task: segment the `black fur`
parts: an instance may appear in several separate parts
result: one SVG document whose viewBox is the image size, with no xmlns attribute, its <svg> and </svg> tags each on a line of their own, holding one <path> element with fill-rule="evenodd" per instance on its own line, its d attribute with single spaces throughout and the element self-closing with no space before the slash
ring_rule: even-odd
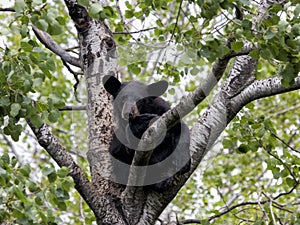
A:
<svg viewBox="0 0 300 225">
<path fill-rule="evenodd" d="M 117 125 L 109 150 L 111 155 L 118 161 L 113 160 L 113 176 L 116 181 L 123 184 L 127 184 L 129 169 L 133 159 L 135 150 L 143 134 L 151 124 L 155 120 L 164 113 L 170 109 L 170 105 L 159 96 L 163 94 L 167 88 L 167 83 L 162 81 L 149 85 L 134 81 L 123 83 L 119 82 L 114 76 L 105 76 L 103 80 L 105 89 L 114 96 L 114 115 Z M 161 192 L 165 191 L 173 184 L 173 174 L 183 174 L 189 171 L 190 167 L 189 141 L 189 131 L 187 126 L 184 122 L 180 121 L 166 132 L 164 137 L 156 141 L 158 145 L 153 151 L 148 165 L 157 165 L 153 168 L 148 170 L 145 179 L 149 183 L 145 184 L 150 189 Z M 127 166 L 120 166 L 119 160 Z M 133 135 L 137 138 L 135 139 L 129 135 Z M 169 158 L 169 162 L 164 160 Z M 156 180 L 160 178 L 159 182 Z"/>
</svg>

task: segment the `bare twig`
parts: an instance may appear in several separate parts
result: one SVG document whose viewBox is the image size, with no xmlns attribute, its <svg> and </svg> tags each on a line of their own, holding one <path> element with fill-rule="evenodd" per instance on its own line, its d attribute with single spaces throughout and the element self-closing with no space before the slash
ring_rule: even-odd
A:
<svg viewBox="0 0 300 225">
<path fill-rule="evenodd" d="M 274 225 L 277 225 L 277 222 L 276 222 L 273 210 L 273 199 L 267 195 L 263 192 L 262 192 L 269 200 L 269 207 L 272 220 Z"/>
<path fill-rule="evenodd" d="M 169 43 L 170 42 L 171 42 L 174 36 L 176 28 L 177 27 L 179 18 L 182 5 L 183 1 L 184 0 L 181 0 L 180 3 L 177 15 L 175 24 L 171 35 Z"/>
<path fill-rule="evenodd" d="M 282 162 L 284 161 L 279 158 L 281 157 L 279 157 L 270 151 L 266 149 L 264 148 L 266 147 L 262 147 L 266 150 L 266 152 L 277 160 L 287 169 L 289 173 L 293 178 L 296 183 L 298 182 L 296 175 L 294 173 L 285 162 Z"/>
<path fill-rule="evenodd" d="M 263 213 L 263 216 L 266 224 L 268 224 L 268 218 L 267 214 L 265 210 L 261 204 L 261 200 L 260 197 L 261 199 L 261 194 L 259 194 L 258 199 L 258 204 L 260 208 Z"/>
<path fill-rule="evenodd" d="M 15 12 L 15 9 L 13 8 L 0 8 L 0 11 L 5 12 Z"/>
<path fill-rule="evenodd" d="M 297 110 L 300 108 L 300 104 L 296 104 L 298 105 L 294 105 L 290 107 L 284 109 L 280 111 L 278 111 L 275 113 L 270 115 L 269 117 L 278 116 L 286 113 L 290 111 Z"/>
<path fill-rule="evenodd" d="M 59 108 L 59 111 L 75 111 L 86 110 L 86 106 L 65 106 L 61 108 Z"/>
<path fill-rule="evenodd" d="M 74 93 L 76 101 L 80 102 L 77 95 L 77 88 L 80 82 L 78 78 L 79 73 L 75 72 L 71 68 L 68 64 L 69 63 L 74 66 L 81 67 L 80 64 L 80 60 L 77 58 L 73 57 L 67 53 L 68 52 L 60 48 L 52 39 L 49 34 L 39 29 L 34 26 L 32 26 L 33 30 L 37 37 L 45 47 L 49 49 L 56 54 L 61 57 L 61 59 L 64 65 L 69 71 L 71 73 L 72 73 L 76 81 L 76 82 L 73 87 L 74 89 Z"/>
<path fill-rule="evenodd" d="M 80 103 L 81 102 L 78 97 L 77 92 L 77 88 L 80 82 L 80 81 L 78 77 L 78 73 L 72 70 L 68 64 L 62 59 L 63 64 L 64 64 L 69 71 L 71 73 L 72 73 L 76 81 L 77 82 L 73 85 L 74 93 L 74 94 L 76 101 Z"/>
<path fill-rule="evenodd" d="M 73 47 L 66 48 L 65 51 L 69 52 L 73 52 L 73 53 L 77 54 L 79 53 L 73 50 L 81 48 L 78 46 L 73 46 Z"/>
<path fill-rule="evenodd" d="M 17 150 L 16 150 L 14 145 L 13 144 L 6 135 L 2 134 L 3 137 L 9 147 L 17 159 L 20 164 L 22 164 L 22 160 L 18 153 L 17 154 Z"/>
<path fill-rule="evenodd" d="M 114 35 L 121 34 L 133 34 L 140 33 L 151 30 L 156 29 L 156 27 L 152 27 L 150 28 L 142 29 L 137 31 L 133 31 L 119 32 L 113 32 Z"/>
<path fill-rule="evenodd" d="M 277 195 L 277 196 L 272 199 L 275 200 L 276 200 L 282 196 L 283 196 L 287 195 L 291 193 L 296 189 L 299 184 L 299 180 L 298 182 L 295 182 L 294 186 L 287 192 L 281 193 Z"/>
<path fill-rule="evenodd" d="M 288 148 L 293 151 L 300 154 L 300 151 L 297 150 L 292 147 L 286 142 L 281 138 L 274 133 L 273 131 L 268 128 L 267 129 L 271 134 L 273 136 Z"/>
<path fill-rule="evenodd" d="M 123 15 L 119 5 L 119 0 L 116 0 L 116 8 L 120 16 L 121 20 L 123 24 L 123 26 L 125 30 L 127 33 L 128 34 L 132 37 L 131 38 L 137 42 L 139 41 L 137 40 L 132 36 L 130 31 L 128 29 L 126 25 L 126 23 Z"/>
<path fill-rule="evenodd" d="M 299 129 L 300 129 L 300 125 L 299 124 L 298 128 L 295 129 L 293 133 L 290 137 L 287 143 L 289 146 L 291 144 L 294 138 L 297 134 Z"/>
<path fill-rule="evenodd" d="M 198 224 L 202 224 L 203 221 L 202 220 L 194 219 L 185 219 L 187 220 L 183 220 L 179 221 L 179 224 L 194 224 L 194 223 Z"/>
<path fill-rule="evenodd" d="M 300 182 L 297 179 L 296 175 L 294 173 L 285 162 L 281 159 L 276 154 L 272 153 L 272 151 L 266 148 L 261 139 L 258 139 L 254 134 L 253 130 L 251 128 L 249 129 L 252 134 L 254 138 L 265 151 L 270 155 L 277 160 L 287 169 L 289 173 L 293 178 L 296 183 Z"/>
</svg>

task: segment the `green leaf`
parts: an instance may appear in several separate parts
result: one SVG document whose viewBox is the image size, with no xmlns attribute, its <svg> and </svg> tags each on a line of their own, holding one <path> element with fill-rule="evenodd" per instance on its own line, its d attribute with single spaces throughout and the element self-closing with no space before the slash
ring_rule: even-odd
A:
<svg viewBox="0 0 300 225">
<path fill-rule="evenodd" d="M 160 27 L 163 27 L 162 21 L 160 20 L 156 20 L 156 24 Z"/>
<path fill-rule="evenodd" d="M 42 169 L 42 171 L 43 175 L 47 176 L 52 173 L 55 173 L 55 169 L 51 167 L 46 167 Z"/>
<path fill-rule="evenodd" d="M 61 16 L 57 16 L 59 17 L 56 17 L 56 19 L 59 23 L 60 25 L 65 26 L 67 22 L 65 18 L 66 17 Z"/>
<path fill-rule="evenodd" d="M 14 6 L 14 8 L 17 13 L 21 13 L 25 8 L 26 5 L 25 4 L 24 0 L 16 0 Z"/>
<path fill-rule="evenodd" d="M 234 142 L 230 139 L 224 138 L 222 142 L 224 148 L 228 149 L 232 147 L 233 143 Z"/>
<path fill-rule="evenodd" d="M 46 63 L 47 68 L 51 71 L 56 71 L 56 65 L 53 59 L 51 58 L 49 58 Z"/>
<path fill-rule="evenodd" d="M 249 149 L 247 145 L 243 144 L 241 144 L 238 148 L 237 150 L 241 153 L 247 153 Z"/>
<path fill-rule="evenodd" d="M 134 11 L 132 10 L 126 10 L 125 13 L 125 18 L 129 19 L 130 18 L 134 17 Z M 160 20 L 157 20 L 156 23 L 159 21 L 160 23 Z"/>
<path fill-rule="evenodd" d="M 23 192 L 24 191 L 22 191 L 17 187 L 15 186 L 14 188 L 14 192 L 15 196 L 23 202 L 26 202 L 26 198 Z"/>
<path fill-rule="evenodd" d="M 0 98 L 0 106 L 9 106 L 10 104 L 10 100 L 9 96 L 4 96 Z"/>
<path fill-rule="evenodd" d="M 32 51 L 32 47 L 33 49 L 32 45 L 31 45 L 27 42 L 21 42 L 21 47 L 25 52 L 29 52 Z"/>
<path fill-rule="evenodd" d="M 14 166 L 16 165 L 18 161 L 16 157 L 14 155 L 11 160 L 11 163 L 12 167 L 16 167 Z"/>
<path fill-rule="evenodd" d="M 259 59 L 260 54 L 259 56 L 259 50 L 253 50 L 250 52 L 250 56 L 254 59 Z"/>
<path fill-rule="evenodd" d="M 244 44 L 242 43 L 244 42 L 235 42 L 231 43 L 231 45 L 232 50 L 234 50 L 236 52 L 242 51 L 240 50 L 242 49 Z"/>
<path fill-rule="evenodd" d="M 43 0 L 34 0 L 32 1 L 33 5 L 34 6 L 38 6 L 42 4 L 43 4 Z"/>
<path fill-rule="evenodd" d="M 30 118 L 31 123 L 37 128 L 40 128 L 41 127 L 43 123 L 43 119 L 41 118 L 42 117 L 36 114 L 33 115 L 31 115 Z"/>
<path fill-rule="evenodd" d="M 300 4 L 297 4 L 297 5 L 294 10 L 294 18 L 298 18 L 300 14 Z"/>
<path fill-rule="evenodd" d="M 27 164 L 23 165 L 22 165 L 19 170 L 20 170 L 20 171 L 25 177 L 29 177 L 31 172 L 31 167 Z"/>
<path fill-rule="evenodd" d="M 56 122 L 57 122 L 58 118 L 59 120 L 60 113 L 57 109 L 53 109 L 53 111 L 52 109 L 48 115 L 48 120 L 53 123 Z"/>
<path fill-rule="evenodd" d="M 286 66 L 281 73 L 283 79 L 282 80 L 282 84 L 285 86 L 289 86 L 293 84 L 294 80 L 295 76 L 296 78 L 297 73 L 294 68 L 294 65 L 290 63 L 286 65 Z"/>
<path fill-rule="evenodd" d="M 49 25 L 46 20 L 42 19 L 38 19 L 35 23 L 34 21 L 34 25 L 38 28 L 42 30 L 47 31 L 47 30 L 49 26 Z"/>
<path fill-rule="evenodd" d="M 138 65 L 134 64 L 130 64 L 129 66 L 128 64 L 128 70 L 133 73 L 137 75 L 139 75 L 141 71 L 141 69 Z"/>
<path fill-rule="evenodd" d="M 272 39 L 275 35 L 275 33 L 273 33 L 270 29 L 268 30 L 267 31 L 264 35 L 264 39 L 267 40 L 268 40 Z"/>
<path fill-rule="evenodd" d="M 16 117 L 18 115 L 21 108 L 21 105 L 18 103 L 13 103 L 11 106 L 10 114 L 12 117 Z"/>
<path fill-rule="evenodd" d="M 280 4 L 273 4 L 269 11 L 271 12 L 275 12 L 276 13 L 282 10 L 282 5 Z"/>
<path fill-rule="evenodd" d="M 93 3 L 89 9 L 88 11 L 89 15 L 93 18 L 97 18 L 99 17 L 99 13 L 103 8 L 101 4 L 99 3 Z"/>
<path fill-rule="evenodd" d="M 193 67 L 190 71 L 191 75 L 195 76 L 199 74 L 200 70 L 196 67 Z"/>
<path fill-rule="evenodd" d="M 66 167 L 64 167 L 60 168 L 57 172 L 57 175 L 61 178 L 63 178 L 67 176 L 69 174 L 70 170 Z"/>
<path fill-rule="evenodd" d="M 36 197 L 35 198 L 35 203 L 38 205 L 42 206 L 43 204 L 43 200 L 38 196 Z"/>
<path fill-rule="evenodd" d="M 78 0 L 77 3 L 82 6 L 89 6 L 90 1 L 88 0 Z"/>
<path fill-rule="evenodd" d="M 48 28 L 47 31 L 49 34 L 54 35 L 59 35 L 64 32 L 63 31 L 63 30 L 61 25 L 56 21 L 52 23 L 51 23 Z"/>
<path fill-rule="evenodd" d="M 40 190 L 39 187 L 35 182 L 29 181 L 28 188 L 30 192 L 35 192 L 39 190 Z"/>
<path fill-rule="evenodd" d="M 298 24 L 294 24 L 292 28 L 292 33 L 296 36 L 300 35 L 300 25 Z"/>
<path fill-rule="evenodd" d="M 289 187 L 293 187 L 295 184 L 295 180 L 289 177 L 287 177 L 285 181 L 286 181 L 286 182 Z"/>
<path fill-rule="evenodd" d="M 248 20 L 243 20 L 242 22 L 242 26 L 244 29 L 245 30 L 251 30 L 252 28 L 252 22 Z"/>
<path fill-rule="evenodd" d="M 281 171 L 281 177 L 287 177 L 289 175 L 289 171 L 285 168 Z"/>
<path fill-rule="evenodd" d="M 60 107 L 64 106 L 64 102 L 63 99 L 62 99 L 56 94 L 52 93 L 49 95 L 48 104 L 51 108 L 51 106 Z"/>
<path fill-rule="evenodd" d="M 71 177 L 67 177 L 63 180 L 62 184 L 61 184 L 63 189 L 69 192 L 71 188 L 75 187 L 74 186 L 74 182 L 72 178 Z"/>
<path fill-rule="evenodd" d="M 58 204 L 57 205 L 60 210 L 65 211 L 67 208 L 67 206 L 65 202 L 58 202 Z"/>
<path fill-rule="evenodd" d="M 7 166 L 10 162 L 10 158 L 8 154 L 9 153 L 4 153 L 1 157 L 1 161 L 2 159 L 3 163 L 4 161 Z"/>
<path fill-rule="evenodd" d="M 21 219 L 27 217 L 18 209 L 13 209 L 12 216 L 16 218 Z"/>
<path fill-rule="evenodd" d="M 56 172 L 52 172 L 54 173 L 51 173 L 47 176 L 50 183 L 52 183 L 56 181 L 57 177 L 57 173 Z"/>
<path fill-rule="evenodd" d="M 269 49 L 265 48 L 266 49 L 262 49 L 260 52 L 260 56 L 265 59 L 269 59 L 272 55 Z"/>
</svg>

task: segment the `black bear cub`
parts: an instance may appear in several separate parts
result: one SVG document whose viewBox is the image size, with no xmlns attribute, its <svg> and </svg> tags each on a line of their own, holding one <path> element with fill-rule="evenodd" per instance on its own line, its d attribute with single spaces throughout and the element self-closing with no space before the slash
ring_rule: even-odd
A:
<svg viewBox="0 0 300 225">
<path fill-rule="evenodd" d="M 115 182 L 126 185 L 128 180 L 129 170 L 140 139 L 149 126 L 161 115 L 170 109 L 169 104 L 160 97 L 166 90 L 168 86 L 167 81 L 161 81 L 148 85 L 135 81 L 121 83 L 116 77 L 107 75 L 103 79 L 104 88 L 114 97 L 114 113 L 115 125 L 113 139 L 110 146 L 109 151 L 112 156 L 112 177 Z M 190 140 L 188 127 L 184 122 L 180 121 L 169 129 L 165 131 L 165 135 L 154 143 L 155 149 L 144 149 L 142 151 L 153 150 L 149 163 L 143 185 L 152 190 L 163 192 L 167 190 L 174 182 L 173 178 L 175 174 L 183 174 L 189 171 L 190 167 L 190 159 L 189 146 Z"/>
</svg>

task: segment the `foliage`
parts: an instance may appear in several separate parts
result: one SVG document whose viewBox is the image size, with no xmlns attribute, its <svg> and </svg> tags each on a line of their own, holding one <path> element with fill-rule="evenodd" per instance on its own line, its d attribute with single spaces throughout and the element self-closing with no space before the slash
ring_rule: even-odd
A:
<svg viewBox="0 0 300 225">
<path fill-rule="evenodd" d="M 0 201 L 0 220 L 1 224 L 10 221 L 15 224 L 58 224 L 63 222 L 62 218 L 59 216 L 66 211 L 71 206 L 75 203 L 70 201 L 70 193 L 73 187 L 73 180 L 68 176 L 68 168 L 62 168 L 57 170 L 51 165 L 39 168 L 42 172 L 41 177 L 33 176 L 31 175 L 32 169 L 29 164 L 24 164 L 22 165 L 18 163 L 16 157 L 11 157 L 6 153 L 0 157 L 0 194 L 1 192 Z"/>
<path fill-rule="evenodd" d="M 1 44 L 0 79 L 0 153 L 0 223 L 9 222 L 13 224 L 80 224 L 92 224 L 93 216 L 86 205 L 81 203 L 79 195 L 72 189 L 72 182 L 67 176 L 65 168 L 57 170 L 47 154 L 36 147 L 24 119 L 29 118 L 37 127 L 45 121 L 50 124 L 54 133 L 75 156 L 80 164 L 88 171 L 87 161 L 81 157 L 87 147 L 86 138 L 86 114 L 79 112 L 62 112 L 58 109 L 68 104 L 76 104 L 73 92 L 74 79 L 64 67 L 60 58 L 45 48 L 37 39 L 31 29 L 32 25 L 48 33 L 63 48 L 67 49 L 77 45 L 76 33 L 62 1 L 54 0 L 15 0 L 13 7 L 16 12 L 0 12 L 0 33 L 4 37 Z M 86 0 L 77 0 L 80 5 L 89 7 L 89 13 L 92 18 L 108 21 L 118 46 L 120 69 L 124 80 L 133 78 L 149 82 L 160 79 L 168 80 L 171 86 L 166 97 L 175 104 L 182 95 L 194 90 L 208 74 L 215 60 L 231 51 L 239 52 L 244 46 L 244 40 L 256 44 L 250 55 L 259 60 L 256 77 L 260 79 L 276 76 L 282 77 L 282 83 L 287 86 L 292 84 L 300 69 L 300 16 L 300 5 L 298 1 L 288 1 L 282 5 L 273 5 L 266 20 L 258 21 L 259 25 L 254 26 L 253 16 L 259 13 L 256 1 L 206 0 L 172 1 L 155 0 L 125 1 L 118 10 L 115 1 L 108 1 L 104 4 L 96 3 Z M 195 174 L 179 194 L 171 206 L 185 218 L 209 219 L 227 210 L 226 205 L 229 201 L 233 205 L 250 201 L 267 200 L 280 194 L 289 192 L 295 186 L 295 177 L 299 177 L 300 164 L 299 153 L 299 91 L 257 101 L 248 105 L 234 120 L 223 135 L 223 139 L 207 157 L 202 167 Z M 265 225 L 265 216 L 272 222 L 272 215 L 284 224 L 300 224 L 299 205 L 295 204 L 299 195 L 299 187 L 289 194 L 282 196 L 274 201 L 275 205 L 271 206 L 269 202 L 236 208 L 232 212 L 210 220 L 217 224 L 237 224 L 242 221 Z M 190 125 L 197 120 L 209 103 L 208 101 L 196 108 L 186 119 Z M 135 31 L 146 28 L 150 29 L 132 34 L 122 32 Z M 83 86 L 77 90 L 84 96 Z M 231 45 L 227 44 L 227 39 L 231 39 Z M 79 96 L 84 103 L 85 97 Z M 22 158 L 17 155 L 27 156 Z"/>
</svg>

